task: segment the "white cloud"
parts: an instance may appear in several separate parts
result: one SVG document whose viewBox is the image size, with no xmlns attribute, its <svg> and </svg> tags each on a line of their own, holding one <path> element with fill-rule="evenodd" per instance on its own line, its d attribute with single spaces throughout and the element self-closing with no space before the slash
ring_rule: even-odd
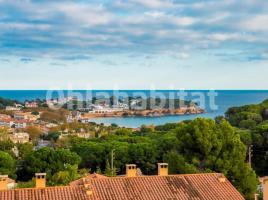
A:
<svg viewBox="0 0 268 200">
<path fill-rule="evenodd" d="M 172 7 L 175 5 L 169 0 L 132 0 L 129 2 L 137 3 L 150 8 L 167 8 Z"/>
<path fill-rule="evenodd" d="M 216 34 L 212 34 L 208 37 L 211 38 L 213 40 L 219 41 L 223 41 L 236 39 L 240 38 L 240 35 L 239 34 L 235 34 L 234 32 L 234 34 L 222 33 L 214 33 Z"/>
<path fill-rule="evenodd" d="M 242 33 L 213 33 L 215 34 L 210 34 L 208 35 L 208 39 L 211 39 L 213 41 L 217 41 L 222 42 L 230 40 L 235 41 L 239 41 L 254 42 L 259 41 L 262 39 L 250 34 Z"/>
<path fill-rule="evenodd" d="M 69 18 L 73 20 L 74 22 L 81 23 L 85 25 L 102 25 L 107 24 L 112 20 L 113 16 L 112 14 L 107 11 L 101 6 L 95 7 L 87 5 L 81 5 L 73 3 L 69 3 L 67 4 L 63 4 L 59 5 L 57 10 L 63 13 Z"/>
<path fill-rule="evenodd" d="M 181 52 L 167 51 L 162 51 L 164 52 L 160 52 L 162 53 L 160 54 L 167 55 L 176 59 L 184 59 L 182 60 L 190 58 L 190 54 L 189 54 L 185 52 Z"/>
<path fill-rule="evenodd" d="M 268 31 L 268 15 L 258 15 L 251 18 L 250 18 L 241 23 L 241 28 L 246 29 L 252 31 Z"/>
<path fill-rule="evenodd" d="M 150 12 L 145 12 L 145 15 L 147 15 L 151 17 L 155 17 L 156 18 L 165 16 L 165 13 L 164 12 L 156 11 L 148 11 Z"/>
<path fill-rule="evenodd" d="M 175 24 L 183 26 L 188 26 L 194 24 L 196 21 L 196 19 L 192 17 L 175 17 L 177 18 L 173 18 Z"/>
<path fill-rule="evenodd" d="M 6 23 L 0 22 L 0 27 L 2 31 L 5 30 L 15 30 L 13 29 L 20 30 L 26 30 L 33 29 L 45 31 L 49 30 L 51 27 L 51 25 L 47 24 L 40 24 L 24 23 L 7 22 Z"/>
<path fill-rule="evenodd" d="M 228 17 L 231 16 L 231 13 L 227 12 L 219 12 L 221 13 L 217 13 L 204 19 L 203 21 L 206 23 L 210 24 L 211 23 L 216 23 L 214 22 L 220 23 L 218 22 L 224 20 Z"/>
<path fill-rule="evenodd" d="M 179 52 L 178 57 L 182 59 L 186 59 L 190 57 L 190 55 L 186 53 L 180 53 Z"/>
</svg>

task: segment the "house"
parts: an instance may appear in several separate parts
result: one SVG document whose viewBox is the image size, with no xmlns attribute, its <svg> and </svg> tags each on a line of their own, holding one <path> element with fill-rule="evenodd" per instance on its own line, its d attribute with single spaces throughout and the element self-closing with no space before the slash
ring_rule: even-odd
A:
<svg viewBox="0 0 268 200">
<path fill-rule="evenodd" d="M 28 120 L 24 120 L 22 119 L 20 120 L 14 120 L 12 126 L 13 127 L 18 129 L 25 128 L 28 126 L 26 125 L 30 122 Z"/>
<path fill-rule="evenodd" d="M 92 137 L 92 134 L 87 132 L 78 132 L 80 133 L 75 133 L 76 136 L 81 138 L 88 139 Z"/>
<path fill-rule="evenodd" d="M 18 112 L 14 113 L 14 119 L 19 120 L 24 120 L 28 119 L 27 114 L 22 112 Z"/>
<path fill-rule="evenodd" d="M 90 123 L 92 119 L 92 117 L 90 117 L 85 114 L 84 115 L 80 117 L 78 121 L 80 121 L 82 123 Z"/>
<path fill-rule="evenodd" d="M 15 189 L 17 184 L 16 184 L 15 180 L 14 180 L 10 178 L 6 175 L 0 175 L 0 190 L 4 188 L 8 190 Z M 2 200 L 2 198 L 0 198 L 1 200 Z M 0 196 L 1 197 L 1 194 Z"/>
<path fill-rule="evenodd" d="M 25 102 L 25 107 L 28 108 L 38 108 L 38 103 L 33 101 L 34 102 Z"/>
<path fill-rule="evenodd" d="M 88 176 L 73 182 L 71 182 L 69 186 L 51 187 L 46 187 L 46 174 L 42 173 L 36 174 L 36 187 L 34 188 L 7 190 L 6 184 L 6 180 L 0 180 L 0 200 L 13 200 L 15 196 L 17 200 L 31 199 L 38 200 L 119 200 L 126 200 L 130 199 L 135 200 L 213 200 L 245 200 L 243 197 L 227 179 L 222 174 L 216 173 L 195 174 L 175 175 L 168 175 L 168 164 L 164 163 L 158 163 L 158 175 L 148 176 L 137 176 L 137 169 L 135 164 L 126 165 L 126 176 L 114 177 L 106 177 L 99 175 Z"/>
<path fill-rule="evenodd" d="M 8 111 L 20 111 L 21 109 L 21 107 L 10 106 L 6 106 L 5 110 Z"/>
<path fill-rule="evenodd" d="M 0 126 L 11 127 L 12 125 L 12 119 L 9 115 L 1 114 L 0 115 Z"/>
<path fill-rule="evenodd" d="M 49 123 L 45 125 L 45 127 L 50 129 L 51 128 L 59 126 L 58 125 L 54 123 Z"/>
<path fill-rule="evenodd" d="M 10 139 L 13 143 L 18 144 L 16 143 L 23 144 L 29 142 L 29 134 L 24 132 L 20 132 L 18 133 L 14 133 L 10 135 Z"/>
<path fill-rule="evenodd" d="M 8 189 L 8 177 L 4 175 L 0 175 L 0 199 L 3 200 L 89 200 L 90 194 L 89 187 L 85 185 L 83 186 L 74 187 L 68 186 L 46 187 L 46 174 L 42 173 L 37 173 L 35 178 L 36 182 L 36 187 L 34 188 L 12 189 Z"/>
<path fill-rule="evenodd" d="M 11 116 L 9 115 L 4 114 L 0 114 L 0 119 L 11 119 Z"/>
<path fill-rule="evenodd" d="M 0 126 L 8 127 L 12 127 L 12 126 L 14 122 L 14 119 L 13 121 L 10 117 L 10 119 L 4 119 L 6 118 L 1 119 L 0 117 Z"/>
<path fill-rule="evenodd" d="M 68 123 L 70 123 L 74 122 L 74 119 L 72 115 L 68 115 L 66 119 L 67 124 Z"/>
</svg>

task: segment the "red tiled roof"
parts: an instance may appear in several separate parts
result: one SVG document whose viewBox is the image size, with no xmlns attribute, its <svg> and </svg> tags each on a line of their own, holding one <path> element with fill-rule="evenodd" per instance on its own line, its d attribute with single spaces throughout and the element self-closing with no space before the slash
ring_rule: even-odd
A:
<svg viewBox="0 0 268 200">
<path fill-rule="evenodd" d="M 27 188 L 23 189 L 7 190 L 0 191 L 0 200 L 87 200 L 89 199 L 84 188 L 84 186 L 72 187 L 68 186 L 65 186 L 61 187 L 56 187 L 36 188 Z"/>
<path fill-rule="evenodd" d="M 73 186 L 57 187 L 50 187 L 39 189 L 34 188 L 28 189 L 5 190 L 0 192 L 0 200 L 245 200 L 242 196 L 227 179 L 223 183 L 219 179 L 223 174 L 211 173 L 207 174 L 178 175 L 162 176 L 149 176 L 127 177 L 116 177 L 110 178 L 101 176 L 100 178 L 92 178 L 84 179 L 92 192 L 88 197 L 85 189 L 87 185 L 79 185 L 73 184 Z"/>
<path fill-rule="evenodd" d="M 84 185 L 84 183 L 89 181 L 91 179 L 96 179 L 105 178 L 109 178 L 106 176 L 95 173 L 94 173 L 92 174 L 91 174 L 82 178 L 79 179 L 71 182 L 69 185 L 71 186 L 75 186 Z"/>
<path fill-rule="evenodd" d="M 14 123 L 20 123 L 20 124 L 24 123 L 28 123 L 30 121 L 25 119 L 21 119 L 19 120 L 15 120 Z"/>
<path fill-rule="evenodd" d="M 9 123 L 15 120 L 12 119 L 10 118 L 0 118 L 0 121 L 5 123 Z"/>
<path fill-rule="evenodd" d="M 242 196 L 226 178 L 226 182 L 221 182 L 217 179 L 223 174 L 210 173 L 212 174 L 175 175 L 167 176 L 152 176 L 130 177 L 119 177 L 103 179 L 91 179 L 90 182 L 93 192 L 90 200 L 245 200 Z"/>
</svg>

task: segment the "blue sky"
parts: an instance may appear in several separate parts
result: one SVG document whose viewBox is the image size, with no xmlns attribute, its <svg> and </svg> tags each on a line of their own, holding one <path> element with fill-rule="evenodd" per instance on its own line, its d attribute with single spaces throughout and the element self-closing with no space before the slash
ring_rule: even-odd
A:
<svg viewBox="0 0 268 200">
<path fill-rule="evenodd" d="M 149 89 L 268 89 L 268 0 L 195 0 L 105 0 L 79 0 L 75 1 L 67 0 L 0 0 L 0 89 Z"/>
</svg>

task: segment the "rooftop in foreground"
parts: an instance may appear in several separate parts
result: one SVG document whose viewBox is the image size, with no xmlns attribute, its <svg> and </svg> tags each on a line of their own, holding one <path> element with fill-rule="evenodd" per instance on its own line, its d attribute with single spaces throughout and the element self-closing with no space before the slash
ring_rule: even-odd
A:
<svg viewBox="0 0 268 200">
<path fill-rule="evenodd" d="M 175 175 L 166 175 L 167 169 L 164 164 L 162 167 L 160 163 L 159 167 L 160 169 L 158 175 L 154 176 L 136 176 L 136 167 L 131 165 L 127 171 L 125 177 L 106 177 L 102 175 L 93 174 L 78 180 L 71 182 L 69 186 L 49 187 L 45 187 L 45 176 L 38 174 L 39 175 L 36 179 L 36 188 L 32 188 L 9 190 L 0 190 L 0 199 L 3 200 L 244 200 L 243 196 L 238 192 L 235 188 L 222 174 L 218 173 L 193 174 Z"/>
</svg>

